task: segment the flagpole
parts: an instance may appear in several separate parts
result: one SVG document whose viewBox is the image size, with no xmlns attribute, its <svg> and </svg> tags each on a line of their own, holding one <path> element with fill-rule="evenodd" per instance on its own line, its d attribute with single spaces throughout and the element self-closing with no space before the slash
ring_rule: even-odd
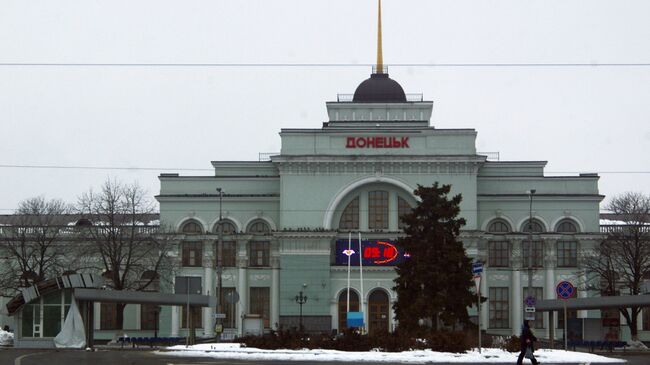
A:
<svg viewBox="0 0 650 365">
<path fill-rule="evenodd" d="M 360 297 L 360 310 L 363 314 L 364 313 L 363 317 L 365 318 L 364 298 L 363 273 L 363 253 L 361 235 L 360 230 L 358 234 L 359 240 L 359 257 L 360 279 L 360 288 L 361 292 Z M 364 321 L 364 328 L 365 326 L 365 320 Z M 362 329 L 362 333 L 364 332 Z"/>
<path fill-rule="evenodd" d="M 346 317 L 350 310 L 350 281 L 351 261 L 351 232 L 349 232 L 348 253 L 348 260 L 347 281 L 347 306 Z"/>
</svg>

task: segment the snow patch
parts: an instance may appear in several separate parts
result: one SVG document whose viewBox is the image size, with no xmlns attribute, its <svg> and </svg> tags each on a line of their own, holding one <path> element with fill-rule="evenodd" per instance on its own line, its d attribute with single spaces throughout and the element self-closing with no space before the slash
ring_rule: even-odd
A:
<svg viewBox="0 0 650 365">
<path fill-rule="evenodd" d="M 13 345 L 14 334 L 10 332 L 5 331 L 1 329 L 0 330 L 0 346 L 9 346 Z"/>
<path fill-rule="evenodd" d="M 185 357 L 202 357 L 218 359 L 229 359 L 259 361 L 269 360 L 280 361 L 330 361 L 363 362 L 409 363 L 411 364 L 436 363 L 515 363 L 518 353 L 513 353 L 498 349 L 483 349 L 480 354 L 476 349 L 465 353 L 447 353 L 422 350 L 394 353 L 373 351 L 369 352 L 348 352 L 333 350 L 267 350 L 244 347 L 237 343 L 219 343 L 217 344 L 201 344 L 188 347 L 181 345 L 166 348 L 169 351 L 159 351 L 155 354 Z M 535 351 L 536 358 L 543 363 L 624 363 L 625 360 L 618 359 L 587 353 L 558 350 L 551 350 L 543 349 Z"/>
</svg>

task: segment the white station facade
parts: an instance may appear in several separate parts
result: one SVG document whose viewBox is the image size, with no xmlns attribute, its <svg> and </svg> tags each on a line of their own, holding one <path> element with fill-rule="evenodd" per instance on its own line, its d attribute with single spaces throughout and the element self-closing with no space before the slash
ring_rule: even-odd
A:
<svg viewBox="0 0 650 365">
<path fill-rule="evenodd" d="M 581 252 L 590 250 L 604 238 L 599 231 L 599 177 L 595 174 L 545 177 L 545 161 L 495 161 L 476 151 L 476 129 L 437 129 L 431 122 L 433 102 L 423 100 L 421 95 L 406 94 L 379 64 L 369 79 L 362 82 L 354 94 L 326 103 L 327 119 L 319 129 L 281 129 L 281 151 L 265 161 L 213 161 L 214 176 L 180 176 L 176 174 L 161 174 L 160 206 L 161 222 L 181 232 L 178 256 L 183 265 L 178 277 L 192 276 L 201 286 L 203 294 L 214 294 L 217 289 L 217 249 L 220 213 L 222 218 L 222 285 L 225 297 L 239 299 L 224 301 L 226 333 L 243 333 L 248 318 L 261 318 L 265 329 L 297 327 L 301 311 L 306 330 L 325 332 L 344 329 L 347 298 L 347 258 L 344 254 L 351 236 L 354 252 L 351 276 L 351 310 L 362 310 L 369 331 L 392 330 L 396 325 L 391 305 L 397 300 L 393 288 L 394 264 L 409 257 L 395 242 L 403 233 L 399 217 L 418 203 L 413 191 L 418 185 L 451 184 L 453 194 L 462 194 L 461 215 L 468 221 L 460 236 L 469 256 L 486 264 L 480 291 L 489 299 L 483 304 L 480 321 L 489 333 L 518 334 L 524 315 L 523 294 L 528 282 L 526 255 L 521 251 L 529 240 L 528 227 L 532 227 L 533 261 L 533 287 L 537 298 L 555 299 L 555 284 L 566 279 L 579 287 L 587 280 L 581 272 Z M 170 319 L 161 325 L 172 335 L 185 334 L 182 308 L 174 308 L 162 318 Z M 206 307 L 195 322 L 204 335 L 213 335 L 212 311 Z M 538 332 L 548 333 L 548 316 L 538 313 Z M 598 312 L 577 311 L 569 316 L 599 316 Z M 302 293 L 308 300 L 300 306 L 295 297 Z M 596 295 L 578 288 L 578 297 Z M 359 269 L 359 255 L 363 264 L 363 283 Z M 530 190 L 534 190 L 532 208 Z"/>
</svg>

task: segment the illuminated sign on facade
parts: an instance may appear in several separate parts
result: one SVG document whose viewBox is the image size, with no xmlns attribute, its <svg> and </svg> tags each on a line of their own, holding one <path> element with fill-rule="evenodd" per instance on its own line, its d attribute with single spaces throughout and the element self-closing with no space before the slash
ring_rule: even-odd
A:
<svg viewBox="0 0 650 365">
<path fill-rule="evenodd" d="M 364 266 L 393 266 L 401 262 L 409 256 L 392 240 L 362 240 L 361 254 Z M 348 258 L 349 256 L 351 266 L 359 266 L 359 243 L 358 239 L 351 241 L 350 247 L 347 239 L 336 240 L 336 265 L 348 265 Z"/>
<path fill-rule="evenodd" d="M 347 137 L 346 142 L 346 148 L 410 148 L 409 143 L 409 137 L 397 137 L 375 136 L 370 137 Z"/>
</svg>

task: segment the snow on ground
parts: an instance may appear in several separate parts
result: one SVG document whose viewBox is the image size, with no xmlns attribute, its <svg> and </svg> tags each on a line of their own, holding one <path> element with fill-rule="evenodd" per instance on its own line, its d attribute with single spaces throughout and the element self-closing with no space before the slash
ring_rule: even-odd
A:
<svg viewBox="0 0 650 365">
<path fill-rule="evenodd" d="M 434 362 L 447 363 L 515 363 L 518 353 L 512 353 L 497 349 L 485 349 L 479 354 L 476 350 L 461 354 L 437 352 L 423 350 L 393 353 L 375 351 L 367 352 L 348 352 L 332 350 L 265 350 L 254 348 L 241 347 L 240 344 L 224 343 L 220 344 L 204 344 L 191 346 L 187 348 L 183 345 L 169 347 L 164 351 L 158 351 L 157 354 L 190 357 L 206 357 L 218 359 L 294 361 L 333 361 L 356 362 L 377 362 L 417 364 Z M 543 349 L 535 351 L 536 358 L 542 363 L 622 363 L 626 361 L 588 353 Z"/>
<path fill-rule="evenodd" d="M 0 346 L 9 346 L 13 344 L 13 342 L 14 334 L 9 332 L 3 331 L 5 330 L 0 329 Z"/>
</svg>

